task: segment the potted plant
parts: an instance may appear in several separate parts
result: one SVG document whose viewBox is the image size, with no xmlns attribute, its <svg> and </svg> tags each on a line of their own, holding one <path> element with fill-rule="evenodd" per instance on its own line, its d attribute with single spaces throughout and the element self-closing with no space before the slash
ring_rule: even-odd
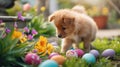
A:
<svg viewBox="0 0 120 67">
<path fill-rule="evenodd" d="M 99 29 L 105 29 L 107 25 L 108 17 L 108 12 L 109 12 L 107 7 L 102 7 L 104 8 L 98 9 L 97 7 L 93 7 L 89 9 L 88 9 L 87 13 L 88 11 L 88 15 L 92 16 L 97 25 Z"/>
</svg>

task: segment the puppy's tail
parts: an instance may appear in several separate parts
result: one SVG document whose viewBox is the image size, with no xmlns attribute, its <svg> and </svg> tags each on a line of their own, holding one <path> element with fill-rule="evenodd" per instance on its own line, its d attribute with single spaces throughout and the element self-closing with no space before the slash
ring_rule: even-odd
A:
<svg viewBox="0 0 120 67">
<path fill-rule="evenodd" d="M 80 13 L 87 14 L 87 13 L 84 7 L 82 6 L 77 6 L 79 5 L 75 6 L 72 8 L 72 10 L 77 12 Z"/>
</svg>

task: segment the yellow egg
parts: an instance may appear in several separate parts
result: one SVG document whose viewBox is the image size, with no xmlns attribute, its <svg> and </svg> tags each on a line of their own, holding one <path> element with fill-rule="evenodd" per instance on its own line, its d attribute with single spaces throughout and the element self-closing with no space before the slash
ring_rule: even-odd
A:
<svg viewBox="0 0 120 67">
<path fill-rule="evenodd" d="M 50 59 L 55 61 L 60 65 L 61 65 L 65 62 L 66 58 L 65 57 L 60 55 L 55 55 L 57 56 L 54 56 Z"/>
</svg>

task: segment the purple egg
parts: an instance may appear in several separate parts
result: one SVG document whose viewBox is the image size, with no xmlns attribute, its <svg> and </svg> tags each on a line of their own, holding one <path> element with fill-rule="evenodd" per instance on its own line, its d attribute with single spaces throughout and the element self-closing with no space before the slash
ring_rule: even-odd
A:
<svg viewBox="0 0 120 67">
<path fill-rule="evenodd" d="M 54 52 L 52 53 L 48 56 L 49 59 L 53 57 L 54 56 L 58 55 L 60 54 Z"/>
<path fill-rule="evenodd" d="M 105 57 L 113 58 L 115 55 L 115 51 L 112 49 L 107 49 L 102 52 L 102 56 Z"/>
<path fill-rule="evenodd" d="M 96 50 L 91 50 L 89 53 L 93 54 L 96 58 L 100 55 L 98 51 Z"/>
<path fill-rule="evenodd" d="M 80 49 L 75 49 L 75 51 L 78 55 L 78 57 L 82 57 L 84 55 L 84 51 Z"/>
</svg>

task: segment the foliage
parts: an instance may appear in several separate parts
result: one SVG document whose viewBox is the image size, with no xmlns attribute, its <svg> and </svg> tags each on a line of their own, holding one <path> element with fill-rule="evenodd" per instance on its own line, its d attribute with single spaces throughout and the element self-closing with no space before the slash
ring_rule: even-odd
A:
<svg viewBox="0 0 120 67">
<path fill-rule="evenodd" d="M 8 15 L 13 16 L 15 16 L 19 10 L 20 11 L 22 9 L 20 3 L 17 2 L 19 1 L 16 1 L 14 7 L 10 8 L 11 9 L 6 9 L 6 10 L 8 13 Z"/>
<path fill-rule="evenodd" d="M 2 66 L 9 67 L 7 66 L 11 67 L 16 66 L 21 66 L 21 64 L 24 64 L 24 60 L 23 62 L 22 58 L 24 55 L 26 50 L 27 44 L 28 43 L 19 43 L 19 39 L 15 38 L 16 39 L 12 39 L 13 29 L 12 32 L 11 32 L 3 38 L 3 35 L 5 34 L 1 34 L 0 41 L 0 66 Z"/>
<path fill-rule="evenodd" d="M 119 49 L 120 45 L 120 38 L 116 38 L 118 37 L 111 39 L 103 38 L 105 39 L 97 39 L 92 43 L 94 47 L 100 51 L 101 52 L 104 50 L 109 48 L 114 49 L 117 55 L 120 55 L 120 47 Z"/>
<path fill-rule="evenodd" d="M 60 9 L 63 8 L 61 9 L 66 8 L 71 8 L 76 4 L 73 3 L 69 0 L 58 0 L 59 7 Z"/>
<path fill-rule="evenodd" d="M 95 6 L 92 7 L 87 9 L 88 16 L 89 15 L 93 17 L 94 16 L 98 16 L 103 15 L 104 16 L 108 16 L 109 11 L 107 7 L 99 8 Z"/>
<path fill-rule="evenodd" d="M 28 25 L 29 29 L 30 29 L 34 28 L 38 33 L 39 34 L 35 36 L 37 37 L 41 35 L 48 37 L 56 35 L 55 34 L 55 29 L 53 25 L 47 22 L 45 22 L 43 15 L 39 15 L 41 16 L 35 16 L 32 20 Z"/>
<path fill-rule="evenodd" d="M 85 60 L 78 58 L 69 58 L 71 59 L 67 59 L 66 61 L 63 65 L 63 67 L 113 67 L 110 61 L 104 58 L 97 60 L 98 61 L 94 64 L 89 64 L 85 62 Z"/>
</svg>

